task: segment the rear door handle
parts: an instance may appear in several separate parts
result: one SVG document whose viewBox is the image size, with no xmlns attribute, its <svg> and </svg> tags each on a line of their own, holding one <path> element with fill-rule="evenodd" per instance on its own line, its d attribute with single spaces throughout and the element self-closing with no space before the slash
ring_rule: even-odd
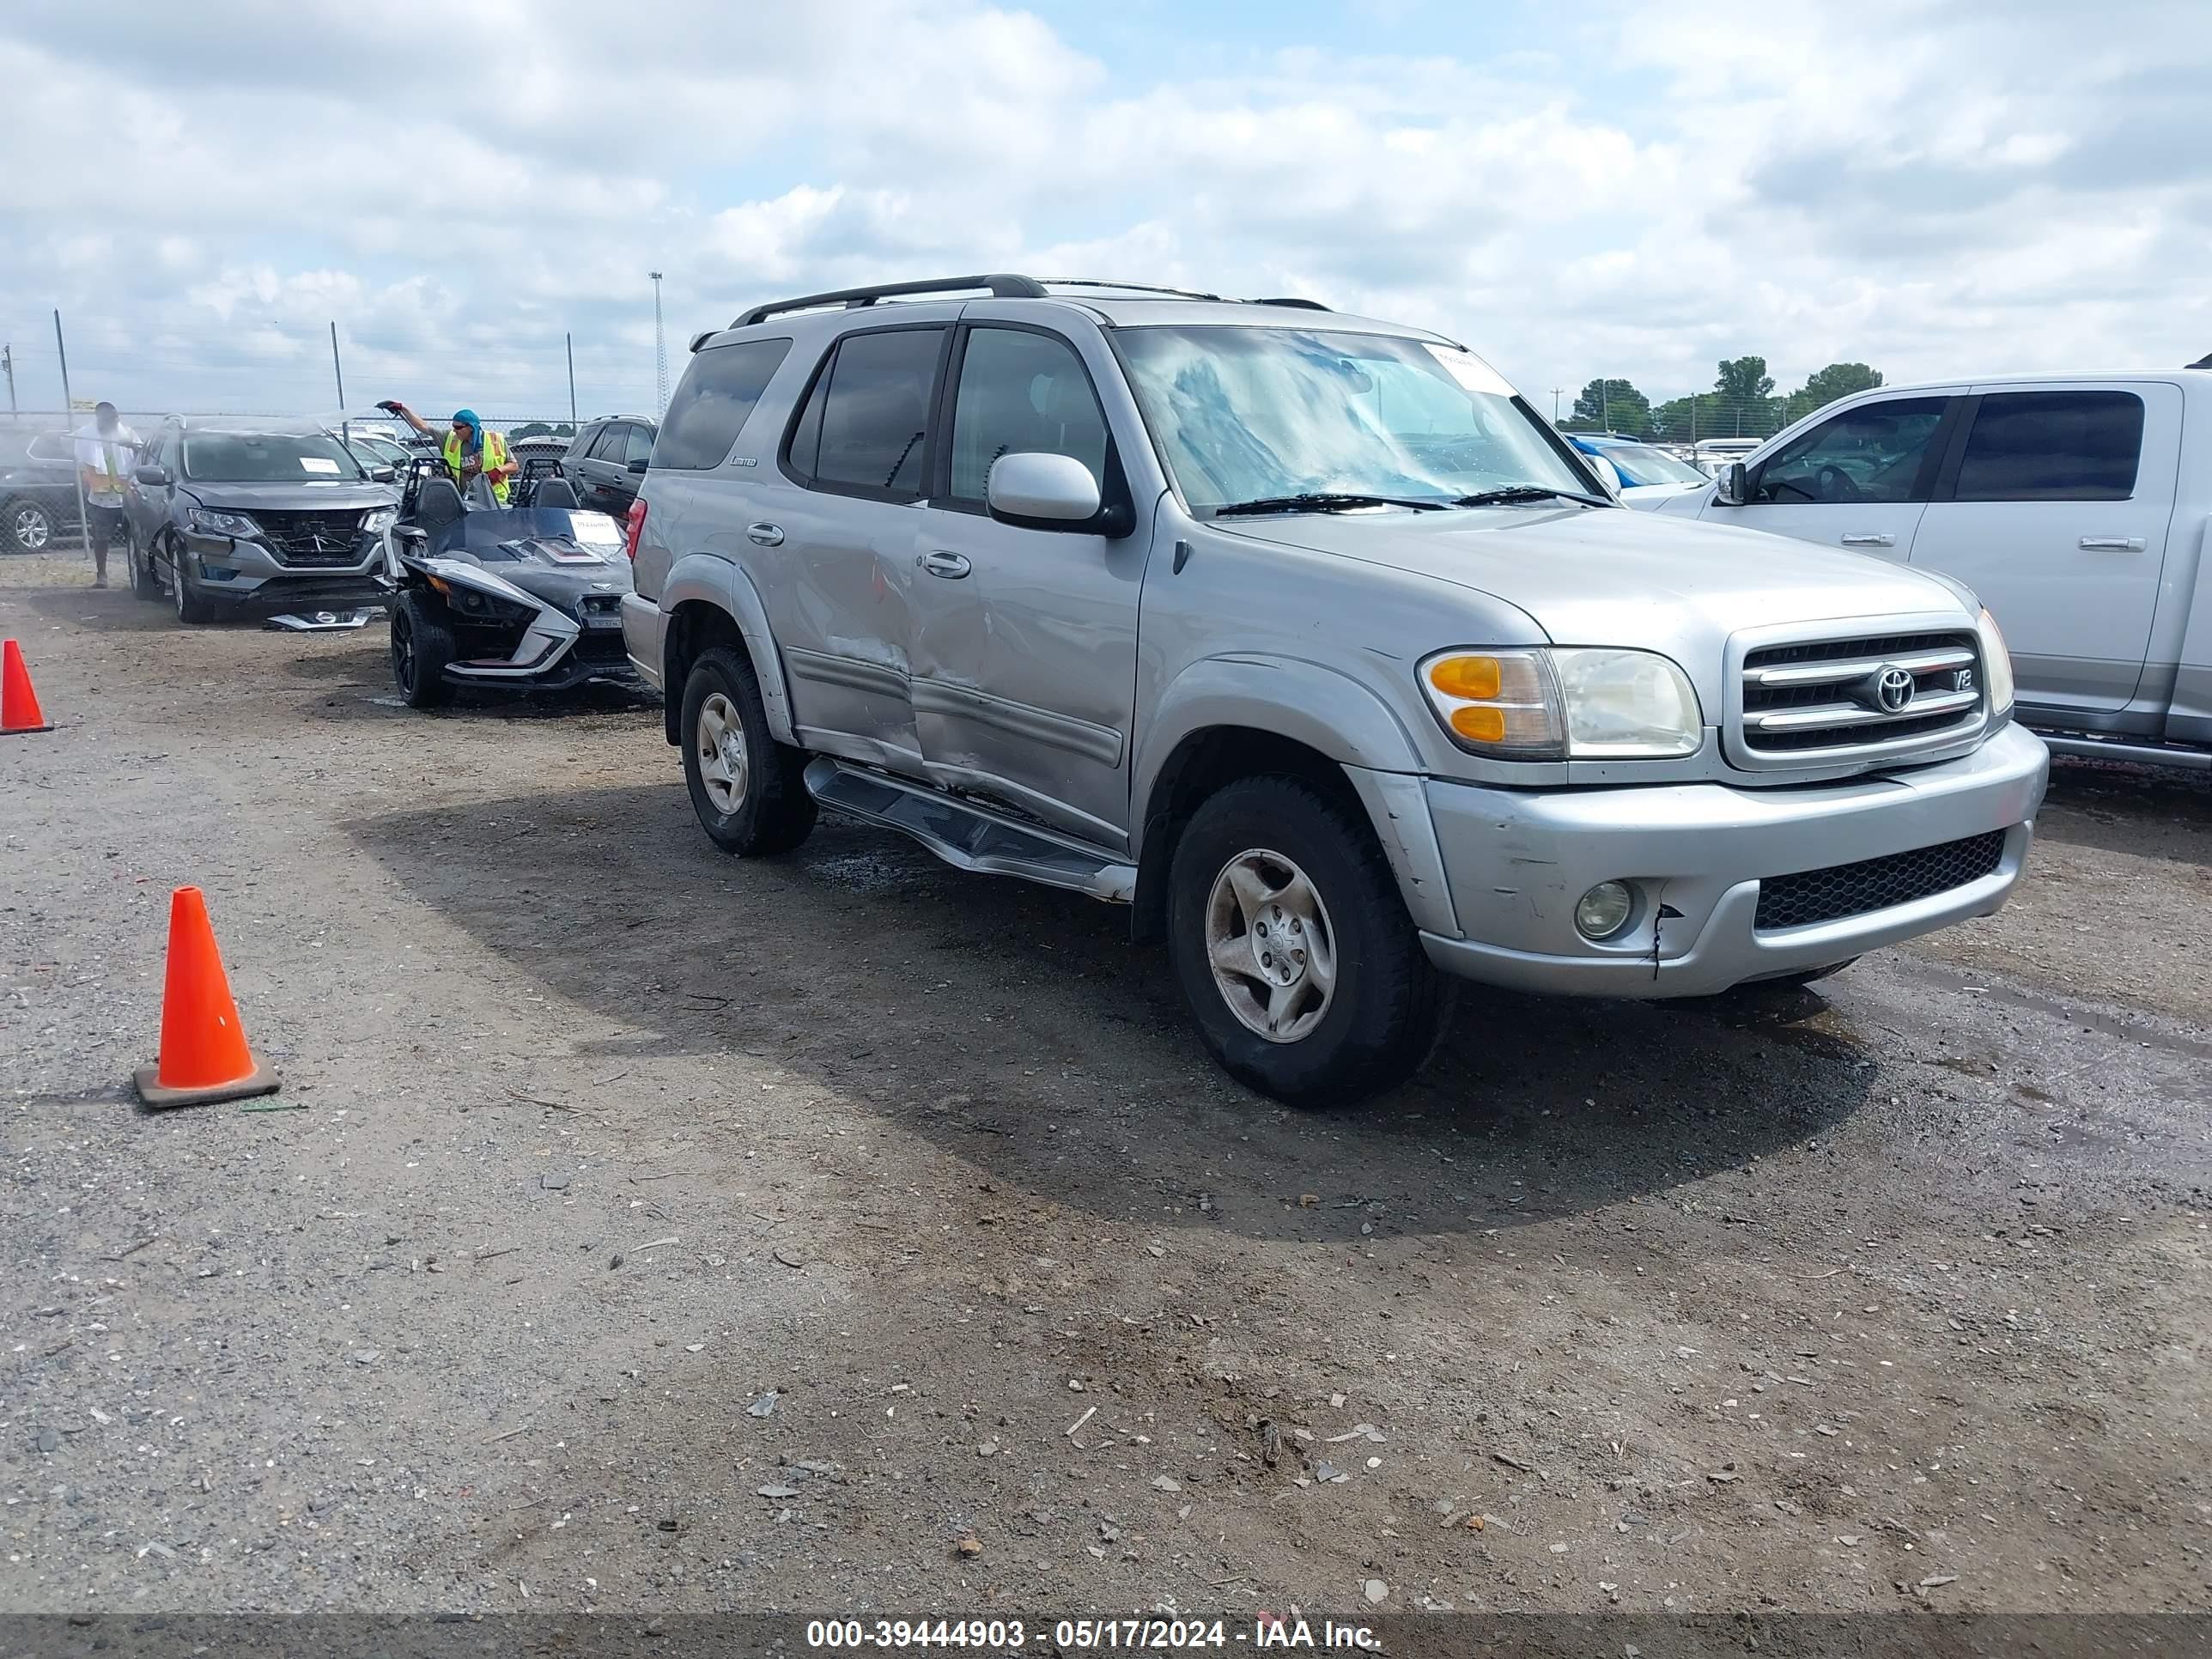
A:
<svg viewBox="0 0 2212 1659">
<path fill-rule="evenodd" d="M 784 542 L 784 533 L 780 527 L 771 523 L 758 522 L 749 525 L 746 534 L 750 541 L 763 546 L 780 546 Z"/>
<path fill-rule="evenodd" d="M 972 568 L 970 561 L 963 556 L 946 550 L 933 550 L 923 554 L 918 561 L 924 569 L 933 575 L 948 579 L 961 579 L 970 574 Z"/>
<path fill-rule="evenodd" d="M 2078 544 L 2081 549 L 2087 550 L 2114 550 L 2137 551 L 2145 550 L 2146 538 L 2113 536 L 2085 536 L 2080 538 Z"/>
<path fill-rule="evenodd" d="M 1846 547 L 1863 546 L 1894 546 L 1894 536 L 1887 533 L 1846 533 L 1840 538 L 1840 544 Z"/>
</svg>

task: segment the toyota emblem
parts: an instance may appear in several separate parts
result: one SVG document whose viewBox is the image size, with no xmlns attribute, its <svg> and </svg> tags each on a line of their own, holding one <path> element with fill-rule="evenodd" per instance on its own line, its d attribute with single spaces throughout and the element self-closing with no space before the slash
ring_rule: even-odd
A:
<svg viewBox="0 0 2212 1659">
<path fill-rule="evenodd" d="M 1916 689 L 1915 681 L 1911 672 L 1896 665 L 1886 665 L 1877 672 L 1875 681 L 1875 690 L 1881 708 L 1884 712 L 1893 714 L 1903 712 L 1912 701 Z"/>
</svg>

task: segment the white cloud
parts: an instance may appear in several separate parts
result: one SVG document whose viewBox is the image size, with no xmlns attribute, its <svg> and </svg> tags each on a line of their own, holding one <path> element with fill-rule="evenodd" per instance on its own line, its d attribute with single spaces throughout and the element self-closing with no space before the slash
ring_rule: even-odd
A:
<svg viewBox="0 0 2212 1659">
<path fill-rule="evenodd" d="M 15 345 L 27 401 L 46 401 L 44 307 L 65 311 L 79 379 L 141 405 L 302 408 L 327 403 L 328 323 L 337 320 L 356 403 L 385 394 L 516 415 L 565 409 L 564 334 L 574 331 L 586 409 L 650 402 L 652 267 L 665 270 L 672 345 L 770 293 L 971 268 L 1105 276 L 1244 294 L 1293 292 L 1437 326 L 1475 345 L 1534 391 L 1615 373 L 1662 397 L 1709 385 L 1716 357 L 1761 351 L 1785 386 L 1834 358 L 1868 360 L 1896 378 L 2094 362 L 2180 362 L 2212 347 L 2212 304 L 2200 276 L 2212 198 L 2202 157 L 2212 11 L 2118 0 L 2092 11 L 2047 0 L 1991 10 L 1894 0 L 1722 15 L 1588 7 L 1548 53 L 1453 58 L 1395 3 L 1370 8 L 1365 54 L 1271 40 L 1236 64 L 1206 61 L 1162 38 L 1151 75 L 1115 71 L 1034 15 L 958 0 L 850 0 L 733 16 L 708 0 L 630 0 L 618 14 L 575 0 L 399 0 L 340 9 L 241 0 L 124 9 L 106 31 L 58 0 L 32 0 L 0 23 L 0 78 L 15 97 L 1 155 L 0 321 Z"/>
</svg>

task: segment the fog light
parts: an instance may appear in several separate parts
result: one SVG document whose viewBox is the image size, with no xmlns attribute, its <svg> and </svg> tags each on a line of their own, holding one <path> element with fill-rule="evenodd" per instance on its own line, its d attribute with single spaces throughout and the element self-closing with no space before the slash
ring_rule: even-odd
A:
<svg viewBox="0 0 2212 1659">
<path fill-rule="evenodd" d="M 1634 908 L 1633 895 L 1626 884 L 1618 881 L 1606 881 L 1595 885 L 1582 896 L 1575 908 L 1575 922 L 1579 931 L 1589 939 L 1600 941 L 1614 936 L 1628 925 Z"/>
</svg>

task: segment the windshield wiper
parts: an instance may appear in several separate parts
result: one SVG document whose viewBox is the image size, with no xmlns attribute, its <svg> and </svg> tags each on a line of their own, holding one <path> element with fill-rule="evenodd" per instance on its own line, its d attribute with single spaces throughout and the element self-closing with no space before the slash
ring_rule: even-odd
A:
<svg viewBox="0 0 2212 1659">
<path fill-rule="evenodd" d="M 1377 506 L 1397 506 L 1419 510 L 1442 510 L 1447 503 L 1436 498 L 1413 498 L 1346 492 L 1309 492 L 1229 503 L 1215 509 L 1214 517 L 1303 512 L 1332 512 Z"/>
<path fill-rule="evenodd" d="M 1568 500 L 1595 507 L 1613 507 L 1615 502 L 1593 495 L 1533 484 L 1523 483 L 1500 487 L 1457 497 L 1450 505 L 1464 507 L 1518 504 L 1551 499 Z"/>
</svg>

